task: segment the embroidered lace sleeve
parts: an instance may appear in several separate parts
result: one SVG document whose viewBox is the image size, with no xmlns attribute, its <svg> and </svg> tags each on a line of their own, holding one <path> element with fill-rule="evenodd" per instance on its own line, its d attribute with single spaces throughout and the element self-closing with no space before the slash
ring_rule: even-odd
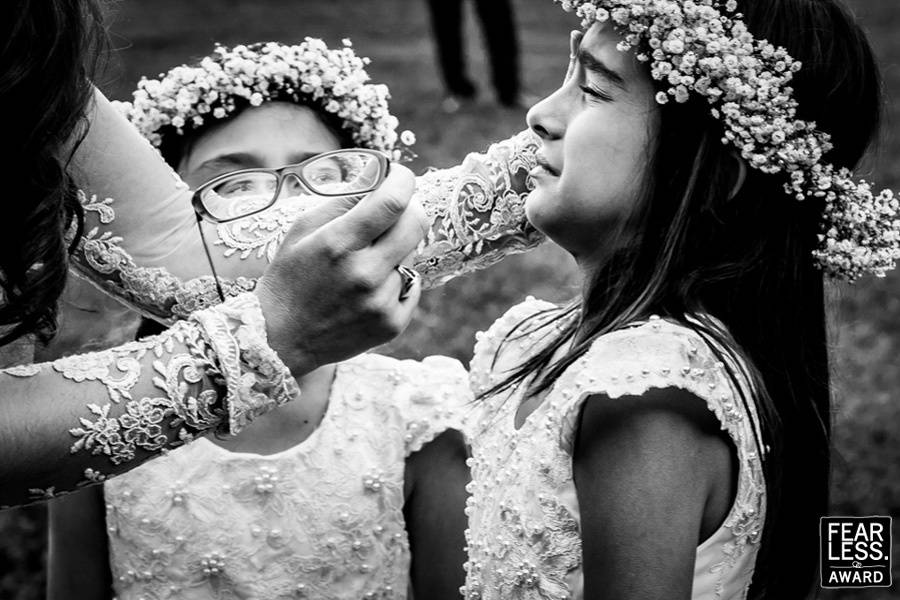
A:
<svg viewBox="0 0 900 600">
<path fill-rule="evenodd" d="M 219 301 L 191 202 L 191 192 L 148 142 L 98 93 L 88 132 L 75 153 L 70 167 L 86 217 L 84 235 L 70 263 L 75 273 L 122 300 L 145 315 L 168 324 Z M 415 260 L 415 266 L 423 275 L 425 285 L 434 286 L 460 274 L 494 264 L 508 254 L 526 250 L 538 244 L 543 238 L 525 222 L 523 205 L 528 189 L 527 171 L 534 165 L 535 137 L 527 131 L 493 146 L 484 154 L 471 154 L 458 167 L 431 172 L 419 178 L 417 193 L 434 223 Z M 229 296 L 252 290 L 304 203 L 287 201 L 253 217 L 218 226 L 202 223 L 224 292 Z"/>
<path fill-rule="evenodd" d="M 414 261 L 414 266 L 422 274 L 425 287 L 434 287 L 462 274 L 491 266 L 509 254 L 527 251 L 543 242 L 543 237 L 525 219 L 524 203 L 532 185 L 526 174 L 536 165 L 535 156 L 540 140 L 528 129 L 507 140 L 491 145 L 485 154 L 470 153 L 460 165 L 446 170 L 433 170 L 418 178 L 416 194 L 432 221 L 431 230 Z"/>
<path fill-rule="evenodd" d="M 160 335 L 103 352 L 66 357 L 50 363 L 25 365 L 0 370 L 0 435 L 5 447 L 17 449 L 0 454 L 0 505 L 10 505 L 50 498 L 60 493 L 104 480 L 213 429 L 236 432 L 257 414 L 296 397 L 299 392 L 289 371 L 266 344 L 265 325 L 255 295 L 245 294 L 193 316 Z"/>
<path fill-rule="evenodd" d="M 445 430 L 452 429 L 466 433 L 466 418 L 472 407 L 472 398 L 466 370 L 459 361 L 443 356 L 430 356 L 420 362 L 414 361 L 402 361 L 400 365 L 406 376 L 406 383 L 414 388 L 406 401 L 398 405 L 406 430 L 404 441 L 407 456 L 417 451 Z"/>
<path fill-rule="evenodd" d="M 97 91 L 88 131 L 74 153 L 69 170 L 74 180 L 85 215 L 84 235 L 72 257 L 71 267 L 77 275 L 87 279 L 106 292 L 116 296 L 145 315 L 169 323 L 219 302 L 214 280 L 207 261 L 191 201 L 191 192 L 151 145 Z M 227 295 L 236 295 L 252 289 L 267 263 L 264 258 L 252 256 L 240 264 L 213 253 L 217 271 Z M 215 229 L 204 222 L 208 239 L 214 239 Z"/>
</svg>

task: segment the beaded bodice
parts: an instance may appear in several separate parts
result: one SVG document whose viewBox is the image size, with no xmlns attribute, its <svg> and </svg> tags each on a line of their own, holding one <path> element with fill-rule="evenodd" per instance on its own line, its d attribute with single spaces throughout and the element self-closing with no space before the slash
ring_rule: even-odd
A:
<svg viewBox="0 0 900 600">
<path fill-rule="evenodd" d="M 422 362 L 400 361 L 376 355 L 364 355 L 338 365 L 326 414 L 318 428 L 303 443 L 273 455 L 233 453 L 202 439 L 105 484 L 111 564 L 119 600 L 134 598 L 323 599 L 406 598 L 410 556 L 403 516 L 405 458 L 447 428 L 459 428 L 460 413 L 453 408 L 469 398 L 465 369 L 455 360 L 435 356 Z"/>
<path fill-rule="evenodd" d="M 765 501 L 761 462 L 757 449 L 756 418 L 752 403 L 745 409 L 718 359 L 702 339 L 689 328 L 661 319 L 652 320 L 604 335 L 559 378 L 543 402 L 516 431 L 513 421 L 521 399 L 519 390 L 497 394 L 484 401 L 484 410 L 473 430 L 472 482 L 470 486 L 466 599 L 583 599 L 583 585 L 579 511 L 572 471 L 573 444 L 582 403 L 592 394 L 605 394 L 612 398 L 641 394 L 651 388 L 682 387 L 707 402 L 736 447 L 739 466 L 737 492 L 734 503 L 722 526 L 696 550 L 693 598 L 743 598 L 750 583 L 764 519 Z M 489 388 L 549 339 L 548 327 L 538 327 L 550 314 L 536 316 L 501 346 L 501 342 L 518 322 L 554 306 L 531 299 L 511 310 L 478 339 L 471 367 L 471 382 L 476 393 Z"/>
</svg>

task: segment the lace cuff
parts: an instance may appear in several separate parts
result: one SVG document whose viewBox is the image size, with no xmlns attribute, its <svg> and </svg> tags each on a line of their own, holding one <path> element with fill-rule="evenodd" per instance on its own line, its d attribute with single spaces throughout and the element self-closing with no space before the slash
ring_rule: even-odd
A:
<svg viewBox="0 0 900 600">
<path fill-rule="evenodd" d="M 533 185 L 527 173 L 536 165 L 535 153 L 540 146 L 540 139 L 528 129 L 508 139 L 491 145 L 485 153 L 470 153 L 460 165 L 447 169 L 431 171 L 417 178 L 416 198 L 422 203 L 432 223 L 430 231 L 414 258 L 414 266 L 421 274 L 425 288 L 434 287 L 462 274 L 489 267 L 507 256 L 534 248 L 544 240 L 544 236 L 531 226 L 525 217 L 524 203 Z"/>
<path fill-rule="evenodd" d="M 205 340 L 213 349 L 219 361 L 219 367 L 226 383 L 226 396 L 223 403 L 228 415 L 227 430 L 235 435 L 254 418 L 299 396 L 300 391 L 291 373 L 274 351 L 268 346 L 264 319 L 257 297 L 251 293 L 245 293 L 229 299 L 219 306 L 194 313 L 190 318 L 201 326 Z"/>
</svg>

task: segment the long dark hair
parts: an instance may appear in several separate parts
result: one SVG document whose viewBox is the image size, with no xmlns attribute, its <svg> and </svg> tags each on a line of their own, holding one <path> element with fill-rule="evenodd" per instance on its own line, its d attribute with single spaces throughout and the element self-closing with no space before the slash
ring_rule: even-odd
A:
<svg viewBox="0 0 900 600">
<path fill-rule="evenodd" d="M 785 195 L 780 178 L 749 170 L 741 190 L 732 195 L 739 162 L 723 145 L 721 124 L 710 116 L 705 100 L 696 98 L 682 105 L 671 103 L 662 107 L 661 129 L 655 144 L 645 197 L 622 226 L 618 248 L 587 281 L 580 302 L 558 309 L 557 320 L 578 314 L 561 333 L 485 395 L 524 384 L 529 394 L 541 394 L 601 335 L 657 313 L 695 329 L 715 346 L 742 358 L 748 373 L 731 372 L 732 378 L 749 377 L 755 391 L 748 401 L 756 403 L 763 431 L 762 444 L 771 447 L 764 466 L 767 489 L 767 518 L 751 591 L 751 598 L 804 598 L 814 589 L 817 569 L 819 517 L 827 512 L 830 463 L 830 395 L 823 274 L 814 267 L 810 254 L 817 244 L 822 205 L 815 202 L 798 202 Z M 813 121 L 832 136 L 834 148 L 826 158 L 837 166 L 854 167 L 877 131 L 881 106 L 879 74 L 868 41 L 852 16 L 837 0 L 745 0 L 740 7 L 751 32 L 785 48 L 804 65 L 792 83 L 802 119 Z M 570 340 L 573 346 L 560 360 L 553 362 L 554 353 Z M 513 338 L 532 328 L 525 321 L 509 335 Z"/>
<path fill-rule="evenodd" d="M 102 8 L 99 0 L 10 0 L 0 4 L 0 113 L 3 119 L 4 144 L 8 150 L 1 165 L 5 201 L 0 229 L 0 347 L 29 332 L 47 341 L 55 333 L 58 300 L 64 288 L 67 276 L 68 253 L 77 243 L 83 220 L 80 204 L 66 171 L 67 163 L 78 144 L 72 141 L 86 132 L 85 118 L 93 95 L 92 79 L 106 45 L 106 32 L 102 25 Z M 69 230 L 76 234 L 66 244 L 66 234 Z"/>
</svg>

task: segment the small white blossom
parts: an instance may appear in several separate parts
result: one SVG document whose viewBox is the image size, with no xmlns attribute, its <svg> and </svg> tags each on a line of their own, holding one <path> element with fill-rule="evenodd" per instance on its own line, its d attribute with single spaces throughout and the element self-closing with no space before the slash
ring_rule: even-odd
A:
<svg viewBox="0 0 900 600">
<path fill-rule="evenodd" d="M 404 130 L 400 135 L 400 139 L 401 143 L 407 146 L 413 146 L 416 142 L 416 136 L 412 131 L 408 130 Z"/>
</svg>

